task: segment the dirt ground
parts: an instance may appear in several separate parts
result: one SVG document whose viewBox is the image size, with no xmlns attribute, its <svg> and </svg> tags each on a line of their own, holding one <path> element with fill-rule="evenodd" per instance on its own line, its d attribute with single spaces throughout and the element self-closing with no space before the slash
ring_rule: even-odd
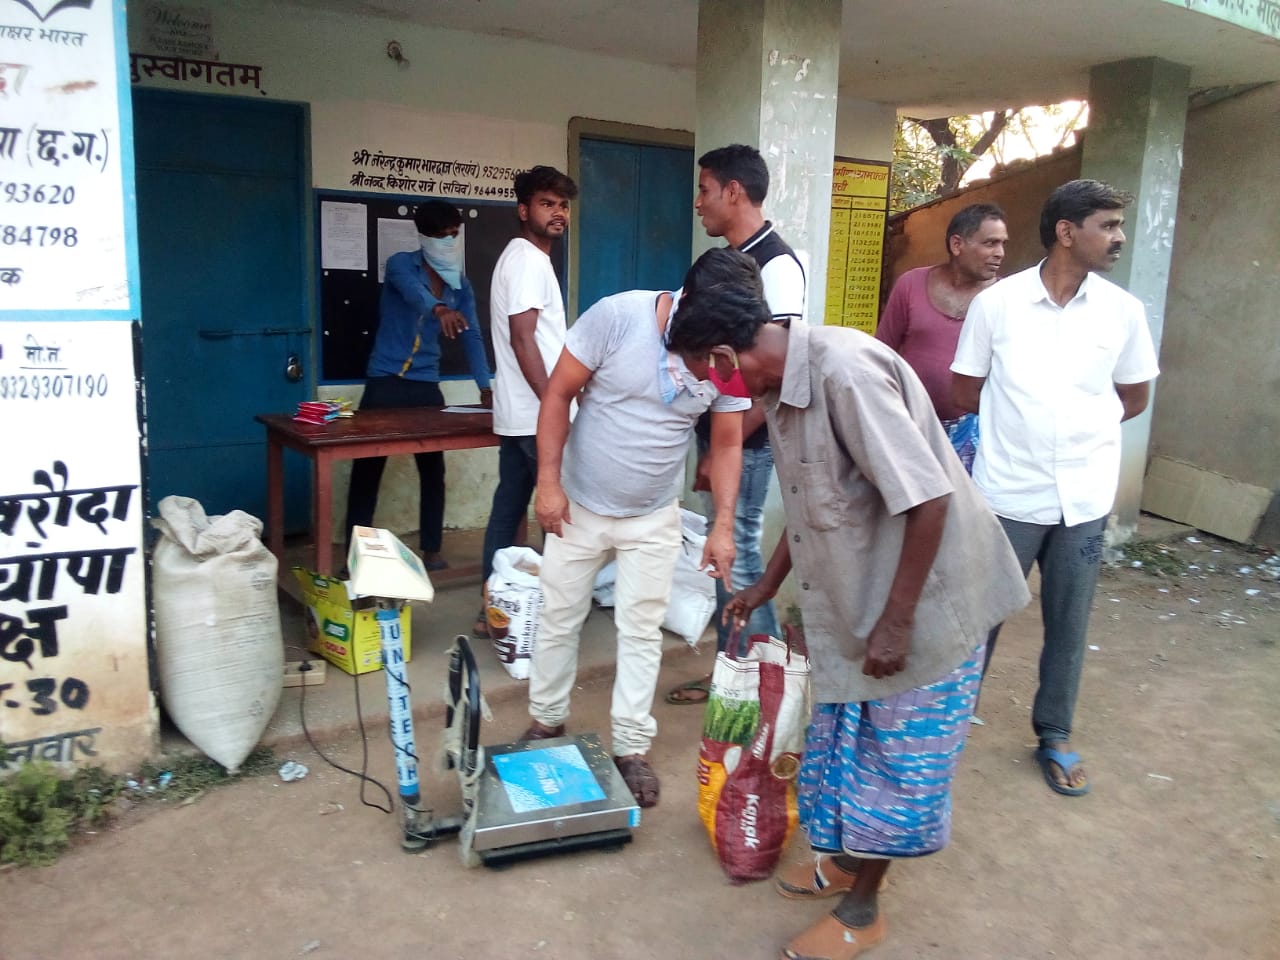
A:
<svg viewBox="0 0 1280 960">
<path fill-rule="evenodd" d="M 1063 798 L 1047 790 L 1032 759 L 1029 714 L 1039 642 L 1039 614 L 1034 604 L 1007 626 L 980 707 L 987 726 L 973 729 L 955 786 L 953 843 L 939 855 L 894 866 L 882 902 L 890 938 L 870 954 L 878 960 L 914 958 L 1275 959 L 1280 951 L 1280 581 L 1259 575 L 1260 554 L 1180 529 L 1143 566 L 1106 569 L 1098 593 L 1074 741 L 1086 760 L 1094 788 L 1086 798 Z M 294 784 L 262 776 L 210 792 L 191 806 L 159 809 L 90 838 L 51 867 L 0 872 L 0 956 L 4 960 L 146 958 L 512 958 L 769 958 L 828 906 L 784 901 L 765 883 L 734 887 L 724 879 L 696 816 L 693 772 L 701 711 L 659 703 L 660 732 L 652 757 L 663 780 L 663 797 L 622 852 L 574 854 L 495 870 L 464 868 L 450 840 L 419 856 L 399 852 L 397 820 L 360 805 L 358 784 L 302 747 L 281 753 L 310 765 L 310 776 Z M 574 729 L 607 729 L 609 678 L 597 676 L 575 693 Z M 524 704 L 513 696 L 495 704 L 484 742 L 508 742 L 524 727 Z M 711 654 L 668 656 L 662 688 L 708 668 Z M 394 785 L 390 748 L 381 727 L 370 734 L 371 773 Z M 456 781 L 438 775 L 426 790 L 441 811 L 457 806 Z M 359 765 L 358 739 L 325 745 L 341 763 Z M 1168 559 L 1195 567 L 1180 576 L 1153 577 L 1149 568 Z M 436 728 L 419 724 L 420 748 L 434 740 Z"/>
</svg>

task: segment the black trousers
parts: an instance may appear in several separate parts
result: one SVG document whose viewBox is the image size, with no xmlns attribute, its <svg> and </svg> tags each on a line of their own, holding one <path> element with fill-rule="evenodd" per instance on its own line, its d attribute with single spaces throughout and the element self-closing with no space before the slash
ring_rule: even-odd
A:
<svg viewBox="0 0 1280 960">
<path fill-rule="evenodd" d="M 419 523 L 420 549 L 423 554 L 436 553 L 441 549 L 445 501 L 445 464 L 443 452 L 414 454 L 419 476 Z M 437 382 L 407 380 L 397 376 L 372 377 L 367 381 L 360 409 L 375 409 L 444 406 L 443 395 Z M 379 487 L 386 461 L 386 457 L 368 457 L 353 461 L 346 515 L 345 532 L 349 544 L 353 525 L 372 526 L 377 503 Z"/>
</svg>

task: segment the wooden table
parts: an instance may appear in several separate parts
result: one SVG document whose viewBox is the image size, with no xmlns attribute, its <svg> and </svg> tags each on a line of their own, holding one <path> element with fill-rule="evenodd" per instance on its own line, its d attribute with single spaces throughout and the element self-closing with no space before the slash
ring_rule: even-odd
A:
<svg viewBox="0 0 1280 960">
<path fill-rule="evenodd" d="M 284 523 L 283 449 L 297 450 L 313 462 L 313 501 L 314 569 L 321 573 L 332 573 L 332 469 L 335 462 L 369 457 L 481 448 L 498 445 L 500 438 L 492 432 L 492 416 L 489 412 L 447 413 L 441 408 L 410 408 L 360 411 L 350 418 L 341 418 L 324 425 L 297 422 L 288 414 L 260 414 L 254 418 L 267 429 L 267 473 L 268 495 L 267 526 L 269 548 L 283 565 Z"/>
</svg>

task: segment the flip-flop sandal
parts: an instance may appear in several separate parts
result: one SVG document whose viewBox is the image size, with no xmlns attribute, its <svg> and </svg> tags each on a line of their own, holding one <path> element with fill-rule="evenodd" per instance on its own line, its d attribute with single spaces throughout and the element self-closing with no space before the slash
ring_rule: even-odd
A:
<svg viewBox="0 0 1280 960">
<path fill-rule="evenodd" d="M 684 683 L 671 690 L 665 697 L 666 702 L 675 705 L 705 705 L 710 698 L 710 679 L 702 678 Z"/>
<path fill-rule="evenodd" d="M 1050 788 L 1060 794 L 1068 796 L 1080 796 L 1088 793 L 1091 785 L 1087 782 L 1074 787 L 1069 784 L 1060 783 L 1054 778 L 1051 765 L 1057 765 L 1068 778 L 1073 767 L 1080 763 L 1080 755 L 1075 752 L 1064 753 L 1051 747 L 1041 746 L 1035 752 L 1035 757 L 1040 767 L 1044 779 Z"/>
<path fill-rule="evenodd" d="M 656 806 L 659 798 L 660 784 L 658 777 L 642 754 L 634 754 L 625 756 L 614 756 L 614 762 L 624 780 L 641 808 L 650 808 Z"/>
<path fill-rule="evenodd" d="M 882 942 L 887 934 L 883 914 L 878 913 L 875 921 L 867 927 L 849 927 L 836 918 L 834 914 L 829 914 L 790 942 L 780 955 L 781 960 L 850 960 L 866 950 Z"/>
<path fill-rule="evenodd" d="M 796 900 L 819 899 L 842 895 L 852 888 L 857 878 L 857 872 L 847 872 L 838 865 L 833 855 L 825 854 L 803 862 L 793 864 L 780 871 L 775 879 L 775 890 L 783 897 Z M 887 872 L 881 881 L 879 889 L 883 890 L 887 884 L 888 877 Z"/>
<path fill-rule="evenodd" d="M 839 896 L 850 891 L 858 877 L 858 872 L 850 873 L 836 863 L 836 857 L 830 854 L 819 854 L 812 860 L 805 860 L 779 871 L 772 887 L 788 900 L 821 900 L 825 897 Z M 888 886 L 888 872 L 881 879 L 880 890 Z"/>
<path fill-rule="evenodd" d="M 485 640 L 492 639 L 487 620 L 487 615 L 486 608 L 482 607 L 477 615 L 470 634 L 475 638 Z"/>
<path fill-rule="evenodd" d="M 836 864 L 834 856 L 821 855 L 812 860 L 793 864 L 779 872 L 774 887 L 781 896 L 791 899 L 819 899 L 844 894 L 850 890 L 856 880 L 856 873 L 847 872 Z"/>
</svg>

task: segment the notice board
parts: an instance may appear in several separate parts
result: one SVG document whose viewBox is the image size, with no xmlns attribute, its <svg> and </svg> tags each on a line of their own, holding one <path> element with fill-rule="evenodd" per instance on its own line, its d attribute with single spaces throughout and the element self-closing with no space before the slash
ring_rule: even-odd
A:
<svg viewBox="0 0 1280 960">
<path fill-rule="evenodd" d="M 890 164 L 886 162 L 836 158 L 833 171 L 828 270 L 824 323 L 852 327 L 873 333 L 877 324 L 885 233 L 888 213 Z"/>
<path fill-rule="evenodd" d="M 362 381 L 378 325 L 383 267 L 388 254 L 419 246 L 412 221 L 414 210 L 425 198 L 364 192 L 316 191 L 317 255 L 321 325 L 320 382 Z M 464 272 L 475 290 L 478 316 L 492 372 L 493 352 L 489 311 L 490 281 L 497 261 L 508 242 L 520 232 L 514 202 L 455 201 L 463 218 Z M 441 338 L 441 379 L 470 379 L 471 373 L 461 341 Z M 551 253 L 552 263 L 564 291 L 567 246 L 563 237 L 554 242 Z"/>
</svg>

